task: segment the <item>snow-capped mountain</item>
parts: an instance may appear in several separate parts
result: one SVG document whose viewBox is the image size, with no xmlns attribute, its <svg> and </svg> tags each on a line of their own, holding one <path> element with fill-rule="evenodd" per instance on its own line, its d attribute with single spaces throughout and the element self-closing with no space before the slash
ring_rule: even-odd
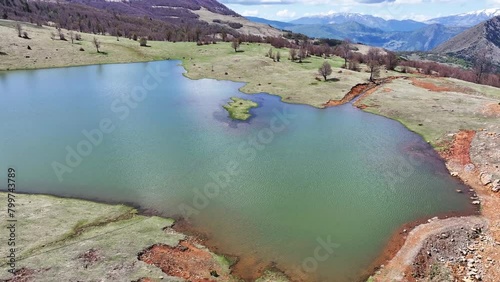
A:
<svg viewBox="0 0 500 282">
<path fill-rule="evenodd" d="M 437 18 L 426 21 L 426 23 L 431 24 L 438 23 L 447 26 L 458 26 L 471 27 L 488 20 L 496 16 L 500 16 L 500 8 L 495 8 L 491 9 L 488 9 L 476 11 L 455 15 Z"/>
<path fill-rule="evenodd" d="M 425 26 L 426 24 L 410 20 L 388 20 L 370 15 L 365 15 L 357 13 L 330 13 L 325 15 L 319 15 L 304 17 L 298 19 L 290 22 L 292 24 L 298 25 L 321 24 L 343 24 L 351 22 L 356 22 L 362 25 L 387 31 L 413 31 Z"/>
</svg>

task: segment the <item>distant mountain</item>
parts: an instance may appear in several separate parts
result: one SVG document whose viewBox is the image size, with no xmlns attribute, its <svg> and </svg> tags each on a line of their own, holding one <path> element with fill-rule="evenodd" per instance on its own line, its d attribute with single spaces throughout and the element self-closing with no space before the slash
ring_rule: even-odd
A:
<svg viewBox="0 0 500 282">
<path fill-rule="evenodd" d="M 341 24 L 319 24 L 297 25 L 288 27 L 291 31 L 304 34 L 311 37 L 322 38 L 344 39 L 347 38 L 353 41 L 373 46 L 380 47 L 396 51 L 428 51 L 432 49 L 456 35 L 465 30 L 466 28 L 447 27 L 437 24 L 427 25 L 415 31 L 395 32 L 388 32 L 381 29 L 366 26 L 356 22 L 348 22 Z"/>
<path fill-rule="evenodd" d="M 336 14 L 323 15 L 319 15 L 300 18 L 296 20 L 290 22 L 290 23 L 299 25 L 320 24 L 342 24 L 350 22 L 356 22 L 361 24 L 367 26 L 383 30 L 384 31 L 413 31 L 422 28 L 427 24 L 411 20 L 386 20 L 382 18 L 369 15 L 365 15 L 356 13 L 334 13 Z"/>
<path fill-rule="evenodd" d="M 493 62 L 500 66 L 500 16 L 497 16 L 483 23 L 477 25 L 450 39 L 433 50 L 433 52 L 450 54 L 467 59 L 472 59 L 481 52 L 487 51 L 492 58 Z"/>
<path fill-rule="evenodd" d="M 485 9 L 487 10 L 482 10 L 461 14 L 443 17 L 432 19 L 425 22 L 428 24 L 432 24 L 436 23 L 441 24 L 447 26 L 458 26 L 471 27 L 488 20 L 496 16 L 500 16 L 500 9 Z"/>
<path fill-rule="evenodd" d="M 433 24 L 412 32 L 401 32 L 392 34 L 387 37 L 388 41 L 381 46 L 389 50 L 406 51 L 428 51 L 432 49 L 467 29 L 463 27 L 448 27 L 438 24 Z"/>
<path fill-rule="evenodd" d="M 279 29 L 286 30 L 288 26 L 289 27 L 294 25 L 294 24 L 287 22 L 278 21 L 270 20 L 262 18 L 256 17 L 249 17 L 248 15 L 247 19 L 253 22 L 258 23 L 266 24 Z"/>
</svg>

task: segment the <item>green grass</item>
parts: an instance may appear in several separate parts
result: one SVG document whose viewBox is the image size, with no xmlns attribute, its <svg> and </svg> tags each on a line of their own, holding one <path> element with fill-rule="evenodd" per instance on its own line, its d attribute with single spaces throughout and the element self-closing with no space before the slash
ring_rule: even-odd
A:
<svg viewBox="0 0 500 282">
<path fill-rule="evenodd" d="M 222 107 L 227 110 L 231 118 L 244 121 L 250 118 L 251 116 L 249 112 L 250 109 L 258 107 L 258 104 L 250 100 L 247 100 L 235 97 L 230 98 L 232 101 Z"/>
</svg>

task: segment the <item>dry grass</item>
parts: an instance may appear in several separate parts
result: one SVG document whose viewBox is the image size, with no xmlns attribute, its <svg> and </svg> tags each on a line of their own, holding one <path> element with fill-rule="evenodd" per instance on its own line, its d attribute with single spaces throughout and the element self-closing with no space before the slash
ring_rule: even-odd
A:
<svg viewBox="0 0 500 282">
<path fill-rule="evenodd" d="M 433 91 L 417 86 L 410 79 L 397 79 L 381 88 L 360 102 L 368 106 L 367 111 L 386 116 L 400 121 L 410 129 L 422 135 L 425 140 L 436 146 L 450 140 L 452 135 L 460 130 L 479 130 L 493 124 L 500 125 L 500 121 L 497 117 L 483 113 L 486 105 L 500 103 L 500 92 L 497 88 L 469 83 L 451 79 L 422 77 L 416 79 L 423 85 L 434 85 L 444 88 L 454 86 L 450 91 Z M 386 89 L 390 89 L 389 93 Z"/>
</svg>

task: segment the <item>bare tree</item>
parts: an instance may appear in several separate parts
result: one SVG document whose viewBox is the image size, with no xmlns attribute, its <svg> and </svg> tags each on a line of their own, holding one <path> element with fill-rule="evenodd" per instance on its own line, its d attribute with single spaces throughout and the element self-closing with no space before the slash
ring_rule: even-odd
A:
<svg viewBox="0 0 500 282">
<path fill-rule="evenodd" d="M 67 41 L 65 37 L 65 35 L 62 30 L 63 29 L 59 28 L 57 29 L 60 40 Z"/>
<path fill-rule="evenodd" d="M 359 72 L 360 70 L 359 64 L 358 60 L 354 59 L 351 59 L 348 63 L 348 69 L 350 70 Z"/>
<path fill-rule="evenodd" d="M 280 51 L 277 51 L 275 55 L 275 60 L 276 62 L 280 62 L 281 56 L 281 55 Z"/>
<path fill-rule="evenodd" d="M 327 81 L 327 76 L 331 75 L 332 73 L 332 68 L 330 64 L 326 60 L 319 69 L 319 74 L 323 76 L 325 81 Z"/>
<path fill-rule="evenodd" d="M 71 43 L 72 45 L 74 43 L 75 35 L 73 31 L 71 31 L 69 32 Z"/>
<path fill-rule="evenodd" d="M 271 47 L 268 51 L 267 55 L 269 58 L 273 58 L 273 48 Z"/>
<path fill-rule="evenodd" d="M 491 48 L 487 47 L 484 47 L 479 51 L 477 55 L 474 59 L 474 63 L 473 68 L 476 78 L 476 83 L 481 83 L 483 78 L 484 74 L 491 72 L 493 65 L 491 61 L 492 61 L 489 54 L 491 54 Z"/>
<path fill-rule="evenodd" d="M 289 51 L 290 57 L 290 59 L 292 62 L 296 60 L 297 56 L 297 49 L 293 47 L 291 47 Z"/>
<path fill-rule="evenodd" d="M 370 71 L 370 81 L 374 82 L 375 79 L 379 77 L 380 73 L 380 67 L 382 63 L 382 59 L 380 51 L 378 48 L 371 47 L 368 52 L 366 56 L 366 61 Z"/>
<path fill-rule="evenodd" d="M 307 56 L 307 48 L 305 46 L 301 46 L 299 49 L 298 55 L 299 61 L 299 63 L 302 63 L 302 60 L 306 58 Z"/>
<path fill-rule="evenodd" d="M 342 58 L 344 58 L 344 66 L 342 67 L 346 68 L 347 66 L 348 60 L 351 55 L 352 51 L 352 44 L 350 40 L 345 38 L 339 46 L 339 52 Z"/>
<path fill-rule="evenodd" d="M 385 65 L 387 70 L 395 70 L 398 64 L 398 58 L 395 53 L 388 51 L 387 50 L 387 54 L 385 58 Z"/>
<path fill-rule="evenodd" d="M 18 37 L 22 37 L 22 27 L 20 23 L 17 23 L 16 25 L 16 29 L 18 33 Z"/>
<path fill-rule="evenodd" d="M 99 40 L 95 37 L 93 39 L 93 44 L 95 47 L 97 51 L 97 53 L 100 53 L 100 50 L 99 50 L 101 46 L 101 44 Z"/>
<path fill-rule="evenodd" d="M 147 37 L 141 37 L 139 41 L 140 45 L 140 46 L 145 47 L 147 46 Z"/>
<path fill-rule="evenodd" d="M 239 47 L 240 47 L 240 42 L 238 38 L 234 38 L 231 45 L 232 47 L 235 51 L 236 52 L 237 52 Z"/>
</svg>

